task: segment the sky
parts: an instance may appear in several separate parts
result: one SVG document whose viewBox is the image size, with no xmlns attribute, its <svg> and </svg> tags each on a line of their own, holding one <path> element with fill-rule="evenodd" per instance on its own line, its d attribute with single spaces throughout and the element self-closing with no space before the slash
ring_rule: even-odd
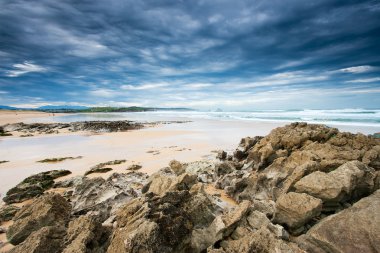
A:
<svg viewBox="0 0 380 253">
<path fill-rule="evenodd" d="M 0 0 L 0 105 L 23 107 L 35 107 L 48 105 L 124 106 L 183 107 L 211 110 L 218 108 L 226 110 L 286 109 L 380 108 L 380 0 L 315 0 L 311 1 L 299 0 L 176 0 L 109 0 L 105 1 L 83 0 Z"/>
</svg>

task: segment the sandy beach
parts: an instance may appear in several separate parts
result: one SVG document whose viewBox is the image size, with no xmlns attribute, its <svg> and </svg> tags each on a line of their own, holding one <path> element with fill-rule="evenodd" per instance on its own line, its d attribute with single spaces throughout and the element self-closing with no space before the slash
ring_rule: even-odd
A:
<svg viewBox="0 0 380 253">
<path fill-rule="evenodd" d="M 126 159 L 126 163 L 111 166 L 113 170 L 103 174 L 94 174 L 90 177 L 99 176 L 107 177 L 114 172 L 127 172 L 128 165 L 137 164 L 142 166 L 140 171 L 151 174 L 168 165 L 170 161 L 174 159 L 184 162 L 215 159 L 215 150 L 225 150 L 230 151 L 235 149 L 241 138 L 248 136 L 266 135 L 274 128 L 286 125 L 289 122 L 264 122 L 230 120 L 192 119 L 192 122 L 177 124 L 163 124 L 138 130 L 123 132 L 102 133 L 80 132 L 44 135 L 39 135 L 24 138 L 16 136 L 0 137 L 0 160 L 10 162 L 0 163 L 0 178 L 5 179 L 0 186 L 0 193 L 3 197 L 6 191 L 21 181 L 26 177 L 39 172 L 57 169 L 66 169 L 72 171 L 72 175 L 82 175 L 93 166 L 109 161 L 120 159 Z M 64 119 L 66 114 L 54 114 L 30 111 L 0 111 L 1 124 L 20 122 L 55 122 Z M 49 158 L 72 157 L 80 156 L 83 158 L 53 163 L 40 163 L 36 161 Z M 345 126 L 339 125 L 339 130 L 356 132 L 358 128 L 354 126 Z M 146 119 L 137 114 L 131 114 L 131 120 Z M 377 130 L 370 128 L 362 128 L 363 132 L 369 132 Z M 168 118 L 174 120 L 185 120 L 185 118 Z M 73 115 L 74 118 L 80 115 Z M 111 113 L 107 117 L 113 116 Z M 68 115 L 70 120 L 72 115 Z"/>
<path fill-rule="evenodd" d="M 48 113 L 36 111 L 29 111 L 9 110 L 0 110 L 0 125 L 8 124 L 13 123 L 24 122 L 28 120 L 28 119 L 37 118 L 52 117 L 53 115 L 52 113 Z"/>
<path fill-rule="evenodd" d="M 100 163 L 118 159 L 127 159 L 126 163 L 112 166 L 113 170 L 103 174 L 93 174 L 92 176 L 101 176 L 105 177 L 114 172 L 127 172 L 128 165 L 137 164 L 143 166 L 140 171 L 151 174 L 168 165 L 170 161 L 174 159 L 184 162 L 188 162 L 206 159 L 214 159 L 216 150 L 231 150 L 236 147 L 242 137 L 246 136 L 265 135 L 272 129 L 283 124 L 275 123 L 259 123 L 228 121 L 198 120 L 193 122 L 177 124 L 165 124 L 133 131 L 95 134 L 82 132 L 78 133 L 70 133 L 55 135 L 43 135 L 25 138 L 12 136 L 8 137 L 0 137 L 0 160 L 10 161 L 0 164 L 0 177 L 7 179 L 0 185 L 0 192 L 3 197 L 5 192 L 26 177 L 39 172 L 57 169 L 66 169 L 72 171 L 74 175 L 82 175 L 93 166 Z M 34 114 L 27 112 L 16 115 L 7 112 L 2 115 L 3 122 L 29 121 L 34 117 L 40 119 L 42 115 L 48 120 L 54 120 L 54 117 L 41 113 Z M 42 163 L 36 162 L 48 158 L 71 157 L 82 156 L 82 159 L 67 160 L 56 163 Z"/>
</svg>

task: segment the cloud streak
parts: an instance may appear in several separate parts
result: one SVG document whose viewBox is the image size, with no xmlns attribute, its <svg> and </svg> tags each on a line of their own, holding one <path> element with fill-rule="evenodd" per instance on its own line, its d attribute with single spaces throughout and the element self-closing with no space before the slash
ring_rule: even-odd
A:
<svg viewBox="0 0 380 253">
<path fill-rule="evenodd" d="M 47 70 L 47 68 L 25 61 L 24 63 L 16 64 L 13 65 L 13 68 L 15 69 L 7 71 L 6 75 L 9 77 L 17 77 L 28 73 L 35 72 L 46 72 Z"/>
<path fill-rule="evenodd" d="M 224 107 L 242 109 L 261 107 L 281 107 L 316 106 L 317 102 L 309 91 L 314 88 L 325 92 L 326 98 L 318 102 L 326 107 L 351 106 L 369 107 L 380 103 L 372 94 L 359 89 L 377 91 L 379 87 L 380 55 L 379 33 L 380 29 L 380 6 L 377 1 L 369 0 L 358 1 L 328 0 L 309 1 L 297 0 L 252 1 L 246 0 L 232 1 L 220 0 L 216 6 L 215 1 L 207 0 L 181 1 L 153 0 L 65 1 L 44 0 L 35 2 L 24 0 L 0 1 L 0 90 L 4 91 L 1 104 L 48 103 L 64 102 L 68 104 L 125 105 L 133 104 L 150 106 L 179 105 L 202 108 L 211 107 Z M 299 92 L 305 103 L 295 102 L 293 92 Z M 356 92 L 338 92 L 347 88 Z M 338 94 L 329 94 L 333 88 Z M 27 101 L 28 97 L 40 98 Z"/>
</svg>

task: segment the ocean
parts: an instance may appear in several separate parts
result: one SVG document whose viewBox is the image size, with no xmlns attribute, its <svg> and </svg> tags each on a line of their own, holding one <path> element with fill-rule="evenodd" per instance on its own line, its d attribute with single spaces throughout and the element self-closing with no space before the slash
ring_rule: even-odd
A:
<svg viewBox="0 0 380 253">
<path fill-rule="evenodd" d="M 292 122 L 299 121 L 310 123 L 314 123 L 330 125 L 339 125 L 358 126 L 379 127 L 380 132 L 380 109 L 340 109 L 338 110 L 265 110 L 225 112 L 205 111 L 161 111 L 113 113 L 81 113 L 62 116 L 56 113 L 55 121 L 62 122 L 68 122 L 90 120 L 121 120 L 126 119 L 140 121 L 184 120 L 206 119 L 213 120 L 230 120 L 280 122 Z"/>
</svg>

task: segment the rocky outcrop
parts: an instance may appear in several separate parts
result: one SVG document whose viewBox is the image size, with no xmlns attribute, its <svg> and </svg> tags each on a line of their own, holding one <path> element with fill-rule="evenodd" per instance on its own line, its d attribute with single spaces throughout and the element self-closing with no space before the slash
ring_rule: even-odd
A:
<svg viewBox="0 0 380 253">
<path fill-rule="evenodd" d="M 304 177 L 297 182 L 294 187 L 297 192 L 303 192 L 323 200 L 327 204 L 343 202 L 350 200 L 353 201 L 369 194 L 374 191 L 376 174 L 374 169 L 367 166 L 361 162 L 355 161 L 347 162 L 331 172 L 327 173 L 318 171 L 312 173 Z"/>
<path fill-rule="evenodd" d="M 312 253 L 327 252 L 347 253 L 362 252 L 379 252 L 380 248 L 380 214 L 379 210 L 380 206 L 380 189 L 368 197 L 362 199 L 349 208 L 340 212 L 337 214 L 326 217 L 313 227 L 303 236 L 298 239 L 298 243 L 308 252 Z"/>
<path fill-rule="evenodd" d="M 242 170 L 247 171 L 246 175 L 240 180 L 234 182 L 229 185 L 225 184 L 225 187 L 229 187 L 229 192 L 236 200 L 240 201 L 246 199 L 253 200 L 253 196 L 257 199 L 265 200 L 269 199 L 276 200 L 280 195 L 293 190 L 295 184 L 302 178 L 307 175 L 317 171 L 328 173 L 334 170 L 345 163 L 351 161 L 359 161 L 375 170 L 380 170 L 380 140 L 360 134 L 340 133 L 337 129 L 328 127 L 321 125 L 315 125 L 303 123 L 295 123 L 287 126 L 275 129 L 267 136 L 263 138 L 255 145 L 250 150 L 247 159 L 241 162 L 243 165 Z"/>
<path fill-rule="evenodd" d="M 39 230 L 44 227 L 52 226 L 57 227 L 65 227 L 69 220 L 71 208 L 70 204 L 61 196 L 58 194 L 46 194 L 38 198 L 33 203 L 22 208 L 13 218 L 14 222 L 9 228 L 7 232 L 7 237 L 10 242 L 15 245 L 19 244 L 25 240 L 28 236 L 34 232 Z"/>
<path fill-rule="evenodd" d="M 197 181 L 197 177 L 191 174 L 185 173 L 178 176 L 169 169 L 166 169 L 154 174 L 149 178 L 149 182 L 145 185 L 142 191 L 144 193 L 153 193 L 157 195 L 161 195 L 168 191 L 189 190 Z"/>
<path fill-rule="evenodd" d="M 27 178 L 13 188 L 12 188 L 7 192 L 5 197 L 3 198 L 4 202 L 8 204 L 21 202 L 41 195 L 44 191 L 53 187 L 54 183 L 54 179 L 71 174 L 71 172 L 67 170 L 53 170 L 51 171 L 38 173 Z"/>
<path fill-rule="evenodd" d="M 264 137 L 257 136 L 255 137 L 248 137 L 242 138 L 237 149 L 234 151 L 233 156 L 235 160 L 240 161 L 244 159 L 246 159 L 249 154 L 249 151 Z"/>
<path fill-rule="evenodd" d="M 119 210 L 116 218 L 117 226 L 111 238 L 110 244 L 107 253 L 126 252 L 199 252 L 192 248 L 191 237 L 192 230 L 196 228 L 200 229 L 209 226 L 214 219 L 217 207 L 203 190 L 195 185 L 193 190 L 166 191 L 159 196 L 151 192 L 140 198 L 134 200 Z"/>
<path fill-rule="evenodd" d="M 276 204 L 276 208 L 274 220 L 275 223 L 283 224 L 287 226 L 291 231 L 295 231 L 297 229 L 302 228 L 302 226 L 313 218 L 320 215 L 322 208 L 322 201 L 309 195 L 302 193 L 297 193 L 291 192 L 280 196 L 277 200 Z"/>
<path fill-rule="evenodd" d="M 101 216 L 101 220 L 104 221 L 122 205 L 135 198 L 141 195 L 141 189 L 146 182 L 147 178 L 147 174 L 135 172 L 131 172 L 127 174 L 114 173 L 106 180 L 102 178 L 84 178 L 82 183 L 76 186 L 70 194 L 69 198 L 72 204 L 74 214 L 81 215 L 88 213 L 90 211 L 95 211 Z"/>
<path fill-rule="evenodd" d="M 332 252 L 336 253 L 351 252 L 380 252 L 379 224 L 380 192 L 380 140 L 372 137 L 359 134 L 340 133 L 337 129 L 301 123 L 296 123 L 274 130 L 266 137 L 244 138 L 233 154 L 221 153 L 219 160 L 184 163 L 174 160 L 165 168 L 150 176 L 133 171 L 127 174 L 112 174 L 108 179 L 80 177 L 55 183 L 54 186 L 68 188 L 63 195 L 69 200 L 70 204 L 63 197 L 47 194 L 37 199 L 28 207 L 23 208 L 13 217 L 14 223 L 7 233 L 12 242 L 17 244 L 13 252 L 89 252 L 94 253 L 139 252 L 199 252 L 251 253 L 256 252 L 273 253 L 306 252 L 317 253 Z"/>
<path fill-rule="evenodd" d="M 33 232 L 29 235 L 25 241 L 18 245 L 9 252 L 12 253 L 46 253 L 61 252 L 62 248 L 62 239 L 65 235 L 65 231 L 64 227 L 54 226 L 45 226 Z"/>
<path fill-rule="evenodd" d="M 108 239 L 110 232 L 110 228 L 103 227 L 97 216 L 89 214 L 81 216 L 73 220 L 69 223 L 66 236 L 64 240 L 64 249 L 61 253 L 85 253 L 89 252 L 94 253 L 100 253 L 105 252 L 108 246 Z"/>
<path fill-rule="evenodd" d="M 58 133 L 64 130 L 72 132 L 82 131 L 103 132 L 116 132 L 133 130 L 137 129 L 141 129 L 144 125 L 140 123 L 129 121 L 85 121 L 81 122 L 61 123 L 30 123 L 32 124 L 19 123 L 9 124 L 2 126 L 3 131 L 14 131 L 26 134 L 32 134 L 36 133 L 41 134 L 47 134 Z"/>
</svg>

